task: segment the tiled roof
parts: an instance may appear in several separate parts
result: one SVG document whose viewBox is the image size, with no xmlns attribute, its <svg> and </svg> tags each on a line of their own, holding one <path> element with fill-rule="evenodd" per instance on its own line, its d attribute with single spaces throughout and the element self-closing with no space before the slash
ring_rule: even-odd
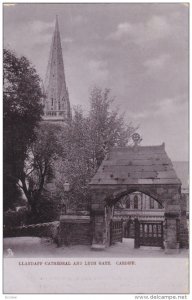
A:
<svg viewBox="0 0 192 300">
<path fill-rule="evenodd" d="M 181 184 L 181 182 L 177 176 L 172 163 L 166 153 L 164 144 L 158 146 L 130 146 L 122 148 L 116 147 L 112 149 L 108 156 L 103 161 L 97 172 L 93 178 L 90 184 L 92 185 L 96 185 L 133 184 Z"/>
</svg>

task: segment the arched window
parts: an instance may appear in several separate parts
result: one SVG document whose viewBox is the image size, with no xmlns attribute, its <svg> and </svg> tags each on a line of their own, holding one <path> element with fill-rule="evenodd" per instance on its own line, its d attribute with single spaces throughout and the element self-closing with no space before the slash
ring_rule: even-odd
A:
<svg viewBox="0 0 192 300">
<path fill-rule="evenodd" d="M 126 208 L 129 209 L 130 209 L 130 197 L 128 196 L 126 200 Z"/>
<path fill-rule="evenodd" d="M 138 209 L 138 196 L 136 194 L 134 197 L 134 209 Z"/>
</svg>

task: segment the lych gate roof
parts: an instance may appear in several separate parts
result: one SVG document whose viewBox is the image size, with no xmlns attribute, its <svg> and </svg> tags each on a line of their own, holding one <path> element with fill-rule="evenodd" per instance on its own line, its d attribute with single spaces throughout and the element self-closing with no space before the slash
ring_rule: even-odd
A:
<svg viewBox="0 0 192 300">
<path fill-rule="evenodd" d="M 97 185 L 134 184 L 181 184 L 181 182 L 177 176 L 172 163 L 166 153 L 164 144 L 158 146 L 132 146 L 121 148 L 115 147 L 104 160 L 92 180 L 90 184 L 93 185 Z"/>
</svg>

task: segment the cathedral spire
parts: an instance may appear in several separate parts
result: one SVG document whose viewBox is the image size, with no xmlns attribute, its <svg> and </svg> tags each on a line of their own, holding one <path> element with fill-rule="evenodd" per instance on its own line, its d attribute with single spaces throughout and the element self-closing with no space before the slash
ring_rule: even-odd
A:
<svg viewBox="0 0 192 300">
<path fill-rule="evenodd" d="M 58 21 L 58 17 L 56 16 L 55 28 L 53 36 L 48 63 L 45 81 L 45 94 L 46 96 L 44 104 L 44 120 L 57 121 L 62 121 L 69 122 L 71 114 L 69 98 L 68 91 L 66 84 L 65 76 L 63 59 L 61 43 L 59 27 Z"/>
</svg>

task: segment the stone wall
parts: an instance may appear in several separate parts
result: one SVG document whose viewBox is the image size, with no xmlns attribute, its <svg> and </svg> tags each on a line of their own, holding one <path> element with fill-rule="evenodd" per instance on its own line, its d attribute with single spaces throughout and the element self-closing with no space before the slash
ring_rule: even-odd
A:
<svg viewBox="0 0 192 300">
<path fill-rule="evenodd" d="M 64 245 L 68 246 L 69 245 L 91 245 L 92 239 L 92 234 L 90 218 L 89 216 L 85 216 L 67 215 L 63 215 L 65 216 L 61 216 L 60 221 L 58 238 L 58 242 L 60 246 Z"/>
<path fill-rule="evenodd" d="M 3 234 L 4 238 L 7 237 L 21 237 L 25 236 L 42 237 L 49 237 L 55 240 L 57 239 L 59 223 L 59 221 L 55 221 L 55 222 L 44 223 L 28 225 L 27 226 L 9 227 L 4 227 Z"/>
<path fill-rule="evenodd" d="M 5 237 L 21 237 L 25 236 L 42 237 L 48 237 L 52 238 L 56 242 L 57 242 L 59 246 L 66 245 L 91 245 L 92 239 L 92 232 L 91 227 L 90 216 L 69 215 L 61 216 L 60 221 L 38 224 L 34 224 L 25 226 L 11 227 L 4 227 L 3 233 Z"/>
</svg>

